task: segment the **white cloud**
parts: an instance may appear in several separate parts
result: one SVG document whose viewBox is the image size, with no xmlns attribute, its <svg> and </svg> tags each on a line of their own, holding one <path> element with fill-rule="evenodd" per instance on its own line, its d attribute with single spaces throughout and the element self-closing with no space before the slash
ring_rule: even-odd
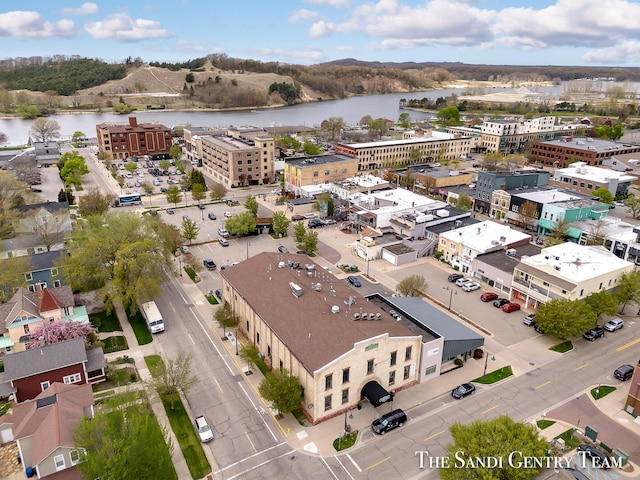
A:
<svg viewBox="0 0 640 480">
<path fill-rule="evenodd" d="M 587 62 L 595 64 L 608 65 L 613 65 L 636 64 L 640 63 L 640 42 L 636 41 L 627 41 L 619 44 L 608 47 L 590 51 L 583 55 L 583 59 Z"/>
<path fill-rule="evenodd" d="M 289 19 L 290 22 L 295 23 L 303 20 L 312 21 L 316 20 L 319 16 L 318 12 L 313 11 L 304 9 L 300 9 L 295 11 L 290 14 Z"/>
<path fill-rule="evenodd" d="M 62 9 L 62 14 L 65 15 L 80 16 L 97 14 L 99 10 L 98 4 L 90 2 L 85 2 L 78 8 L 74 8 L 68 7 Z"/>
<path fill-rule="evenodd" d="M 307 2 L 312 4 L 319 5 L 328 6 L 336 8 L 343 8 L 348 6 L 350 1 L 346 0 L 307 0 Z"/>
<path fill-rule="evenodd" d="M 332 34 L 341 30 L 340 26 L 330 22 L 323 20 L 314 23 L 309 29 L 308 33 L 311 38 L 319 38 L 328 36 Z"/>
<path fill-rule="evenodd" d="M 170 32 L 162 28 L 159 22 L 151 20 L 141 19 L 132 19 L 129 15 L 122 13 L 109 15 L 104 21 L 87 23 L 84 28 L 93 37 L 99 39 L 108 39 L 125 42 L 132 42 L 158 38 L 165 38 L 173 36 Z"/>
<path fill-rule="evenodd" d="M 75 25 L 73 21 L 64 19 L 54 22 L 46 21 L 38 12 L 28 11 L 14 11 L 0 14 L 0 37 L 12 37 L 26 39 L 59 38 L 68 38 L 75 36 Z"/>
</svg>

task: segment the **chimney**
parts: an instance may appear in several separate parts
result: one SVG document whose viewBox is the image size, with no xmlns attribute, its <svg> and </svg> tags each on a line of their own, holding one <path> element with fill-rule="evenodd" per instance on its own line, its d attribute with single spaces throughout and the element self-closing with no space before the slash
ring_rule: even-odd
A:
<svg viewBox="0 0 640 480">
<path fill-rule="evenodd" d="M 130 117 L 129 118 L 129 125 L 132 127 L 137 127 L 137 121 L 136 117 L 132 117 L 134 116 Z"/>
<path fill-rule="evenodd" d="M 43 286 L 41 283 L 37 283 L 39 284 L 36 284 L 36 291 L 38 295 L 38 297 L 40 300 L 43 296 Z"/>
</svg>

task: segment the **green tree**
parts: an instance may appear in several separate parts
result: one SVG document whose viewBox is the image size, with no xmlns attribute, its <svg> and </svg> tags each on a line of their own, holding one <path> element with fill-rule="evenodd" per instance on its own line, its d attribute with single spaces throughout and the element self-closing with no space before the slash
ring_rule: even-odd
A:
<svg viewBox="0 0 640 480">
<path fill-rule="evenodd" d="M 195 202 L 199 202 L 205 199 L 206 197 L 206 193 L 203 186 L 199 183 L 197 183 L 192 185 L 191 193 L 192 197 Z"/>
<path fill-rule="evenodd" d="M 460 124 L 460 112 L 456 106 L 449 106 L 443 108 L 437 113 L 437 117 L 440 121 L 443 126 L 451 126 Z"/>
<path fill-rule="evenodd" d="M 177 479 L 171 456 L 172 446 L 167 433 L 158 423 L 155 417 L 146 404 L 129 403 L 119 406 L 112 405 L 112 410 L 104 412 L 98 411 L 93 418 L 84 417 L 75 429 L 73 436 L 74 444 L 83 454 L 77 466 L 78 470 L 83 473 L 84 478 L 110 480 L 132 478 L 143 480 L 153 480 L 161 478 L 170 480 Z"/>
<path fill-rule="evenodd" d="M 19 256 L 0 259 L 0 303 L 6 303 L 20 287 L 26 287 L 25 273 L 32 271 L 32 266 L 30 262 L 30 256 Z"/>
<path fill-rule="evenodd" d="M 626 211 L 635 219 L 640 219 L 640 198 L 633 195 L 629 195 L 627 199 L 626 204 Z"/>
<path fill-rule="evenodd" d="M 586 302 L 580 300 L 554 299 L 543 305 L 539 306 L 536 315 L 536 321 L 539 327 L 551 336 L 562 339 L 562 338 L 578 336 L 595 325 L 597 316 L 596 314 Z"/>
<path fill-rule="evenodd" d="M 159 220 L 154 216 L 143 217 L 130 213 L 110 212 L 105 215 L 89 217 L 78 222 L 67 244 L 69 255 L 60 257 L 59 266 L 62 274 L 75 291 L 87 291 L 100 289 L 108 311 L 112 308 L 114 302 L 119 301 L 132 313 L 136 312 L 138 299 L 153 298 L 160 292 L 159 284 L 163 278 L 163 268 L 173 255 L 167 238 L 158 227 Z"/>
<path fill-rule="evenodd" d="M 180 201 L 182 197 L 182 193 L 179 188 L 175 184 L 168 187 L 166 193 L 165 191 L 166 198 L 169 203 L 174 203 L 174 207 Z"/>
<path fill-rule="evenodd" d="M 259 392 L 261 396 L 272 403 L 273 407 L 283 414 L 289 413 L 299 408 L 303 397 L 303 390 L 297 377 L 290 375 L 288 369 L 281 369 L 273 371 L 263 379 L 259 387 Z"/>
<path fill-rule="evenodd" d="M 225 197 L 227 193 L 227 189 L 223 184 L 219 183 L 215 183 L 212 187 L 210 192 L 210 196 L 212 200 L 216 200 L 218 201 L 224 198 L 226 198 Z"/>
<path fill-rule="evenodd" d="M 471 199 L 468 194 L 467 194 L 463 192 L 459 194 L 458 198 L 456 200 L 456 207 L 462 210 L 467 211 L 471 209 Z"/>
<path fill-rule="evenodd" d="M 593 293 L 584 299 L 585 303 L 595 312 L 597 320 L 603 314 L 610 315 L 614 315 L 618 309 L 618 304 L 610 293 L 602 289 L 601 291 Z"/>
<path fill-rule="evenodd" d="M 285 236 L 291 222 L 286 216 L 286 214 L 282 211 L 276 211 L 273 215 L 272 221 L 273 229 L 274 233 L 278 236 Z"/>
<path fill-rule="evenodd" d="M 160 170 L 167 171 L 168 171 L 171 166 L 171 164 L 169 160 L 165 159 L 161 160 L 160 160 L 158 164 Z"/>
<path fill-rule="evenodd" d="M 321 154 L 323 151 L 321 147 L 320 147 L 316 144 L 310 141 L 305 141 L 303 144 L 303 150 L 305 154 L 312 156 Z"/>
<path fill-rule="evenodd" d="M 78 209 L 78 213 L 83 217 L 95 215 L 101 215 L 107 212 L 115 197 L 113 195 L 105 194 L 97 187 L 91 187 L 84 195 L 79 198 Z"/>
<path fill-rule="evenodd" d="M 156 389 L 159 394 L 169 396 L 171 408 L 174 409 L 174 403 L 180 398 L 179 395 L 185 396 L 192 387 L 200 380 L 192 374 L 192 360 L 191 355 L 181 351 L 176 358 L 170 358 L 160 364 L 151 381 L 151 385 Z"/>
<path fill-rule="evenodd" d="M 307 230 L 303 222 L 297 222 L 294 226 L 294 241 L 297 243 L 303 243 Z"/>
<path fill-rule="evenodd" d="M 421 275 L 416 274 L 406 277 L 398 283 L 396 287 L 396 291 L 405 297 L 423 297 L 425 293 L 428 288 L 428 285 L 425 278 Z"/>
<path fill-rule="evenodd" d="M 404 112 L 399 115 L 398 124 L 401 128 L 408 129 L 411 125 L 411 118 L 409 113 L 405 112 Z"/>
<path fill-rule="evenodd" d="M 63 165 L 60 170 L 60 176 L 66 185 L 73 185 L 77 190 L 81 188 L 83 176 L 89 173 L 89 170 L 83 157 L 79 155 L 75 152 L 71 152 L 71 156 L 67 156 L 62 163 Z M 58 163 L 59 165 L 65 155 L 65 154 Z"/>
<path fill-rule="evenodd" d="M 382 118 L 377 118 L 372 120 L 368 124 L 368 129 L 374 133 L 375 133 L 380 137 L 384 135 L 389 131 L 386 119 Z"/>
<path fill-rule="evenodd" d="M 495 479 L 529 480 L 542 471 L 542 467 L 523 468 L 514 463 L 525 457 L 530 458 L 546 457 L 549 448 L 546 439 L 542 438 L 534 427 L 520 422 L 516 422 L 508 416 L 500 416 L 486 421 L 476 420 L 467 425 L 457 422 L 449 427 L 454 442 L 447 446 L 448 468 L 440 468 L 438 473 L 441 480 Z M 475 458 L 503 458 L 500 466 L 493 468 L 479 466 L 475 468 L 468 466 L 466 459 Z M 511 462 L 507 461 L 515 445 L 522 456 L 518 455 Z"/>
<path fill-rule="evenodd" d="M 72 136 L 71 143 L 72 147 L 77 148 L 81 148 L 86 146 L 87 139 L 85 134 L 84 133 L 80 131 L 76 131 Z"/>
<path fill-rule="evenodd" d="M 258 213 L 259 205 L 254 195 L 248 195 L 247 197 L 244 205 L 246 209 L 250 212 L 253 217 L 256 218 Z"/>
<path fill-rule="evenodd" d="M 244 213 L 238 214 L 226 220 L 225 227 L 230 234 L 235 235 L 247 235 L 256 231 L 256 224 L 255 219 L 251 213 L 252 212 L 246 212 Z"/>
<path fill-rule="evenodd" d="M 254 365 L 256 365 L 260 358 L 258 349 L 252 344 L 248 344 L 242 346 L 239 351 L 240 358 L 246 362 L 249 369 Z"/>
<path fill-rule="evenodd" d="M 137 170 L 138 166 L 136 162 L 127 162 L 127 163 L 125 166 L 125 170 L 130 173 L 132 173 L 132 174 Z"/>
<path fill-rule="evenodd" d="M 503 157 L 500 152 L 490 152 L 483 156 L 482 164 L 482 168 L 487 171 L 497 171 L 500 167 Z"/>
<path fill-rule="evenodd" d="M 238 326 L 239 321 L 239 317 L 234 313 L 230 303 L 226 303 L 214 311 L 213 317 L 214 321 L 218 324 L 219 327 L 223 328 L 223 337 L 226 337 L 226 328 L 234 328 Z"/>
<path fill-rule="evenodd" d="M 180 145 L 174 144 L 169 148 L 169 153 L 170 157 L 172 157 L 177 164 L 182 157 L 182 153 L 183 155 L 182 149 Z"/>
<path fill-rule="evenodd" d="M 47 142 L 56 138 L 60 136 L 60 126 L 57 121 L 45 118 L 36 118 L 32 124 L 30 130 L 31 135 L 38 141 Z"/>
<path fill-rule="evenodd" d="M 191 219 L 183 219 L 181 227 L 181 233 L 184 239 L 188 241 L 191 244 L 193 240 L 197 238 L 200 229 L 195 221 Z"/>
<path fill-rule="evenodd" d="M 627 304 L 631 302 L 636 303 L 640 303 L 640 273 L 633 271 L 635 272 L 627 272 L 620 275 L 618 282 L 618 286 L 614 293 L 614 298 L 618 304 L 622 304 L 620 311 L 622 314 Z"/>
<path fill-rule="evenodd" d="M 608 189 L 601 187 L 599 187 L 599 188 L 592 192 L 591 193 L 592 196 L 599 198 L 601 202 L 608 204 L 612 204 L 614 200 L 614 196 L 613 195 Z"/>
<path fill-rule="evenodd" d="M 310 256 L 314 256 L 317 250 L 318 246 L 318 233 L 308 228 L 305 234 L 303 240 L 300 245 L 301 249 L 305 252 Z"/>
<path fill-rule="evenodd" d="M 67 202 L 70 204 L 68 205 L 73 205 L 75 200 L 75 197 L 73 193 L 70 189 L 64 188 L 58 192 L 58 202 Z"/>
</svg>

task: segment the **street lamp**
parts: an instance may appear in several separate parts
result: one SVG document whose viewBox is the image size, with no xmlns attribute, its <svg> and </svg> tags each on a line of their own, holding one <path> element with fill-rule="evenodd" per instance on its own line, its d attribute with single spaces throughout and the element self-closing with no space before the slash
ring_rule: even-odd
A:
<svg viewBox="0 0 640 480">
<path fill-rule="evenodd" d="M 204 221 L 204 209 L 202 203 L 202 201 L 200 201 L 199 207 L 201 211 L 202 221 Z"/>
<path fill-rule="evenodd" d="M 247 240 L 246 245 L 246 259 L 250 258 L 249 257 L 249 246 L 250 244 Z"/>
<path fill-rule="evenodd" d="M 488 352 L 484 352 L 486 353 L 484 369 L 483 376 L 484 377 L 486 376 L 487 368 L 488 363 L 489 355 L 491 355 L 492 358 L 490 359 L 493 361 L 497 360 L 496 359 L 494 354 L 490 354 Z"/>
<path fill-rule="evenodd" d="M 447 287 L 443 287 L 443 289 L 449 291 L 450 293 L 450 295 L 448 305 L 448 310 L 451 311 L 452 300 L 452 296 L 455 294 L 457 297 L 457 291 L 448 286 Z"/>
</svg>

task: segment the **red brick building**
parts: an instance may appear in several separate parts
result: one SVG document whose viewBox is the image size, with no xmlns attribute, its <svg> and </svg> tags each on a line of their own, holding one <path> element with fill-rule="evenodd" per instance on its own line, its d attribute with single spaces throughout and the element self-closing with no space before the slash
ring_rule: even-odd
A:
<svg viewBox="0 0 640 480">
<path fill-rule="evenodd" d="M 112 160 L 126 158 L 134 156 L 140 157 L 146 155 L 156 158 L 168 158 L 169 149 L 172 145 L 172 134 L 170 128 L 156 122 L 144 122 L 138 123 L 136 117 L 128 117 L 128 123 L 109 122 L 101 123 L 96 126 L 99 151 Z"/>
<path fill-rule="evenodd" d="M 590 137 L 574 137 L 566 136 L 559 139 L 540 141 L 531 143 L 531 161 L 537 163 L 556 168 L 565 168 L 568 160 L 583 162 L 589 166 L 601 166 L 605 160 L 618 155 L 640 152 L 640 145 L 634 144 L 622 143 Z"/>
</svg>

